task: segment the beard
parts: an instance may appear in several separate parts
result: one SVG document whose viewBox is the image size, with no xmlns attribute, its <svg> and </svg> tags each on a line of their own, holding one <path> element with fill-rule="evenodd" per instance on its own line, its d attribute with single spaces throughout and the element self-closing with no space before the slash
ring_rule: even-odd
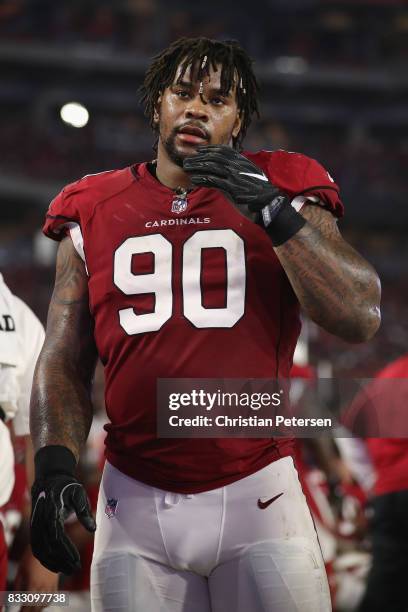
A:
<svg viewBox="0 0 408 612">
<path fill-rule="evenodd" d="M 177 134 L 177 129 L 174 127 L 170 134 L 167 138 L 162 140 L 164 148 L 170 160 L 175 164 L 181 168 L 183 168 L 183 160 L 191 154 L 182 154 L 177 150 L 175 141 Z"/>
</svg>

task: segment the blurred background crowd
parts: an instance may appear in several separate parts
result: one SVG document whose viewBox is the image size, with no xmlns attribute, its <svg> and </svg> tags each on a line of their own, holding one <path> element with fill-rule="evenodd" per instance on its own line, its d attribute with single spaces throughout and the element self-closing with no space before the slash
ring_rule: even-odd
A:
<svg viewBox="0 0 408 612">
<path fill-rule="evenodd" d="M 244 147 L 250 150 L 282 148 L 302 152 L 321 161 L 340 186 L 346 212 L 340 228 L 348 240 L 376 266 L 383 283 L 383 325 L 374 339 L 363 346 L 349 346 L 307 323 L 301 362 L 314 366 L 319 376 L 369 377 L 407 350 L 408 330 L 405 319 L 408 299 L 406 276 L 408 211 L 407 200 L 408 134 L 408 4 L 403 0 L 260 0 L 256 2 L 208 0 L 204 3 L 179 0 L 3 0 L 0 4 L 0 130 L 2 149 L 0 160 L 0 269 L 8 285 L 45 322 L 54 274 L 55 245 L 41 236 L 40 230 L 48 203 L 64 185 L 82 176 L 153 158 L 153 138 L 139 103 L 138 90 L 150 58 L 177 37 L 201 35 L 222 39 L 237 39 L 252 55 L 261 87 L 261 119 L 250 128 Z M 90 482 L 96 479 L 100 464 L 100 423 L 89 449 Z M 64 115 L 64 105 L 77 102 L 77 115 Z M 103 391 L 101 382 L 98 388 L 100 410 L 103 415 Z"/>
<path fill-rule="evenodd" d="M 252 54 L 261 86 L 261 120 L 253 124 L 244 146 L 250 150 L 282 148 L 299 151 L 319 160 L 329 170 L 341 187 L 346 213 L 341 230 L 378 269 L 384 284 L 384 325 L 374 341 L 356 350 L 324 336 L 313 343 L 313 359 L 329 359 L 337 375 L 369 375 L 401 352 L 408 341 L 404 317 L 404 265 L 408 248 L 404 233 L 408 220 L 406 201 L 406 170 L 408 159 L 408 85 L 407 64 L 408 7 L 403 0 L 366 1 L 261 0 L 255 4 L 208 0 L 205 4 L 174 0 L 106 0 L 94 1 L 4 0 L 0 5 L 0 129 L 3 154 L 0 160 L 0 196 L 1 200 L 0 265 L 8 282 L 44 320 L 51 286 L 53 257 L 51 244 L 45 247 L 38 236 L 47 204 L 63 185 L 89 173 L 116 168 L 153 157 L 153 139 L 138 100 L 138 92 L 149 58 L 178 36 L 199 34 L 213 37 L 238 39 Z M 60 109 L 73 100 L 85 106 L 90 120 L 80 129 L 61 120 Z"/>
</svg>

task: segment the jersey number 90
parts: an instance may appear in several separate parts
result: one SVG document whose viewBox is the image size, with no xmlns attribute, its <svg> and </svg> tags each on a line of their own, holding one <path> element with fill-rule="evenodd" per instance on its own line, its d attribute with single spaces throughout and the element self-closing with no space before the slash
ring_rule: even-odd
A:
<svg viewBox="0 0 408 612">
<path fill-rule="evenodd" d="M 197 328 L 231 328 L 243 316 L 245 308 L 245 297 L 246 275 L 244 241 L 232 230 L 228 229 L 198 231 L 185 242 L 182 248 L 182 304 L 184 316 Z M 158 331 L 173 315 L 172 263 L 173 246 L 161 233 L 127 238 L 116 251 L 114 257 L 114 282 L 118 289 L 128 296 L 142 294 L 153 293 L 155 297 L 155 309 L 150 313 L 137 314 L 132 307 L 119 310 L 120 325 L 128 335 Z M 226 306 L 222 308 L 207 308 L 202 305 L 201 274 L 202 258 L 202 249 L 223 248 L 226 256 Z M 136 274 L 132 272 L 132 256 L 144 253 L 152 253 L 154 258 L 154 272 L 147 274 Z"/>
</svg>

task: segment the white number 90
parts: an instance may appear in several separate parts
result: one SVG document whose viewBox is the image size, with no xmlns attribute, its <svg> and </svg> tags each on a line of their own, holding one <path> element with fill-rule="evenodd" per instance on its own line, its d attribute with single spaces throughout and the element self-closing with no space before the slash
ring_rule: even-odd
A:
<svg viewBox="0 0 408 612">
<path fill-rule="evenodd" d="M 197 328 L 231 327 L 244 315 L 246 276 L 244 241 L 232 229 L 198 231 L 183 244 L 182 267 L 183 310 L 186 318 Z M 157 331 L 170 319 L 173 309 L 172 278 L 172 245 L 161 233 L 127 238 L 116 251 L 114 257 L 114 284 L 127 296 L 151 293 L 155 294 L 155 304 L 154 311 L 150 313 L 137 314 L 132 307 L 119 310 L 120 325 L 128 335 Z M 227 274 L 226 306 L 222 308 L 207 308 L 202 305 L 201 278 L 202 249 L 223 248 L 226 254 Z M 133 255 L 152 252 L 154 259 L 154 272 L 147 274 L 134 274 L 131 269 Z"/>
</svg>

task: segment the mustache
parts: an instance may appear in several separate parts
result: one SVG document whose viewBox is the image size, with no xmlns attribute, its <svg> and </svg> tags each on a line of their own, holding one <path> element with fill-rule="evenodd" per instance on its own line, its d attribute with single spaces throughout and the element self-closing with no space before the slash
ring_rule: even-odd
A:
<svg viewBox="0 0 408 612">
<path fill-rule="evenodd" d="M 209 141 L 211 136 L 206 127 L 199 122 L 192 121 L 188 121 L 182 125 L 177 127 L 173 130 L 176 134 L 184 131 L 185 129 L 187 133 L 190 128 L 193 135 L 196 131 L 196 135 L 197 135 Z"/>
</svg>

